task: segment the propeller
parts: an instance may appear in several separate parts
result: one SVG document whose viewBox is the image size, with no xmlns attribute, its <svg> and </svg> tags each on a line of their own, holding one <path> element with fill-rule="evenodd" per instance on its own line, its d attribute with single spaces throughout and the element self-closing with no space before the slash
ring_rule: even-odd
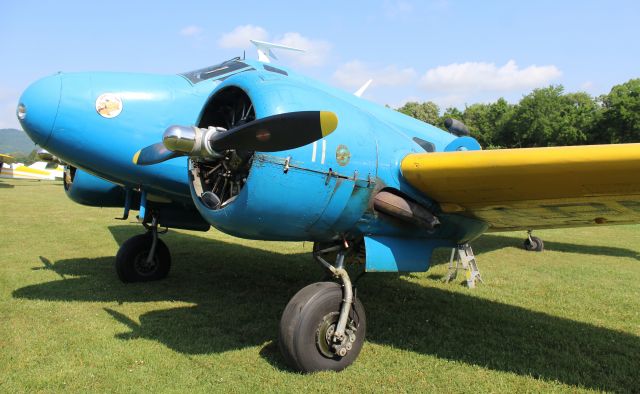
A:
<svg viewBox="0 0 640 394">
<path fill-rule="evenodd" d="M 157 143 L 144 148 L 136 153 L 133 158 L 133 162 L 138 165 L 149 165 L 159 163 L 179 156 L 218 157 L 222 151 L 233 149 L 248 151 L 255 151 L 272 152 L 296 148 L 320 139 L 332 133 L 337 127 L 338 119 L 335 113 L 328 111 L 300 111 L 275 115 L 251 121 L 229 129 L 211 127 L 207 129 L 194 127 L 172 126 L 165 131 L 162 143 Z"/>
<path fill-rule="evenodd" d="M 155 164 L 174 158 L 182 156 L 183 154 L 179 152 L 174 152 L 167 149 L 162 142 L 160 142 L 146 147 L 136 152 L 133 157 L 133 163 L 139 165 L 148 165 Z"/>
</svg>

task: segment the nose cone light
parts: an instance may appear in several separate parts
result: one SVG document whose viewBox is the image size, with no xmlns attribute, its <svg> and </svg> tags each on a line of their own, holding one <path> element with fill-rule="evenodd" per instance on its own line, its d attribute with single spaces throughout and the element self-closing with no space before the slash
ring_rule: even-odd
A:
<svg viewBox="0 0 640 394">
<path fill-rule="evenodd" d="M 34 142 L 45 148 L 46 144 L 52 132 L 58 111 L 61 93 L 61 78 L 59 74 L 39 79 L 31 85 L 22 93 L 17 110 L 17 116 L 24 130 Z"/>
<path fill-rule="evenodd" d="M 23 104 L 19 104 L 17 108 L 17 116 L 19 120 L 24 120 L 26 117 L 26 108 Z"/>
</svg>

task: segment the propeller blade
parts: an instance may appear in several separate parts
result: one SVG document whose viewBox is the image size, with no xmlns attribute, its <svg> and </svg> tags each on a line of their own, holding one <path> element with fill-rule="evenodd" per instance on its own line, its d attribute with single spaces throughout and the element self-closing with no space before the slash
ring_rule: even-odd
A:
<svg viewBox="0 0 640 394">
<path fill-rule="evenodd" d="M 338 119 L 335 113 L 327 111 L 300 111 L 280 114 L 259 119 L 217 134 L 212 135 L 209 141 L 212 149 L 216 151 L 231 149 L 239 149 L 249 151 L 256 151 L 271 152 L 291 149 L 303 146 L 327 136 L 335 130 L 338 123 Z"/>
<path fill-rule="evenodd" d="M 162 142 L 151 145 L 137 152 L 133 158 L 133 162 L 138 165 L 153 165 L 179 156 L 208 157 L 214 157 L 224 150 L 235 149 L 246 151 L 256 151 L 271 152 L 291 149 L 303 146 L 327 136 L 337 128 L 338 119 L 335 113 L 328 111 L 301 111 L 281 114 L 260 119 L 223 131 L 218 131 L 214 128 L 202 129 L 193 127 L 171 126 L 165 131 Z"/>
<path fill-rule="evenodd" d="M 134 164 L 143 166 L 148 165 L 156 164 L 173 158 L 182 156 L 185 154 L 178 152 L 174 152 L 166 148 L 162 142 L 159 142 L 146 147 L 142 149 L 135 153 L 132 160 Z"/>
</svg>

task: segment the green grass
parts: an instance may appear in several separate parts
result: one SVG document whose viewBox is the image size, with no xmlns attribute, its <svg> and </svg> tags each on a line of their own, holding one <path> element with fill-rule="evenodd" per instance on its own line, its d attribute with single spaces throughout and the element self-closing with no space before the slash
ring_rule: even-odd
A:
<svg viewBox="0 0 640 394">
<path fill-rule="evenodd" d="M 629 226 L 538 231 L 548 250 L 543 253 L 524 252 L 520 247 L 524 233 L 488 234 L 474 244 L 485 284 L 472 291 L 457 284 L 442 284 L 440 278 L 446 273 L 448 252 L 437 253 L 435 264 L 427 274 L 368 274 L 360 281 L 358 291 L 368 314 L 367 340 L 357 363 L 341 373 L 298 374 L 286 368 L 275 343 L 280 315 L 292 294 L 323 275 L 310 258 L 311 244 L 244 241 L 213 230 L 207 233 L 172 231 L 164 237 L 173 254 L 173 270 L 165 281 L 142 284 L 123 284 L 117 280 L 112 263 L 119 244 L 142 230 L 139 225 L 113 220 L 121 211 L 82 207 L 65 198 L 61 184 L 1 180 L 0 191 L 0 392 L 65 391 L 135 392 L 140 391 L 185 392 L 223 391 L 236 392 L 379 392 L 570 392 L 583 391 L 640 392 L 640 226 Z"/>
</svg>

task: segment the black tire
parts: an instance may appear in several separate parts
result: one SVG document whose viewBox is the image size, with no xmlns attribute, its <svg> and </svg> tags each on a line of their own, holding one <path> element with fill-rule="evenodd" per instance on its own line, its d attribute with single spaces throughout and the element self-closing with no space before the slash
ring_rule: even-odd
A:
<svg viewBox="0 0 640 394">
<path fill-rule="evenodd" d="M 155 252 L 155 256 L 151 265 L 146 265 L 146 260 L 152 244 L 152 237 L 150 233 L 133 236 L 123 243 L 117 253 L 115 264 L 117 275 L 122 282 L 139 282 L 160 280 L 166 277 L 170 271 L 171 263 L 171 256 L 168 248 L 162 240 L 158 239 Z"/>
<path fill-rule="evenodd" d="M 285 360 L 291 367 L 302 372 L 311 372 L 331 370 L 340 371 L 352 364 L 360 353 L 366 332 L 366 316 L 361 302 L 357 298 L 352 307 L 349 320 L 356 328 L 356 338 L 352 345 L 352 349 L 343 358 L 336 355 L 329 356 L 321 350 L 319 344 L 325 336 L 323 330 L 332 325 L 335 326 L 342 302 L 342 288 L 335 282 L 319 282 L 310 285 L 299 291 L 291 300 L 283 313 L 280 324 L 279 341 L 279 346 Z"/>
<path fill-rule="evenodd" d="M 530 236 L 531 239 L 528 238 L 525 240 L 523 245 L 525 250 L 529 251 L 542 252 L 544 249 L 544 245 L 543 240 L 539 238 L 534 236 Z"/>
</svg>

